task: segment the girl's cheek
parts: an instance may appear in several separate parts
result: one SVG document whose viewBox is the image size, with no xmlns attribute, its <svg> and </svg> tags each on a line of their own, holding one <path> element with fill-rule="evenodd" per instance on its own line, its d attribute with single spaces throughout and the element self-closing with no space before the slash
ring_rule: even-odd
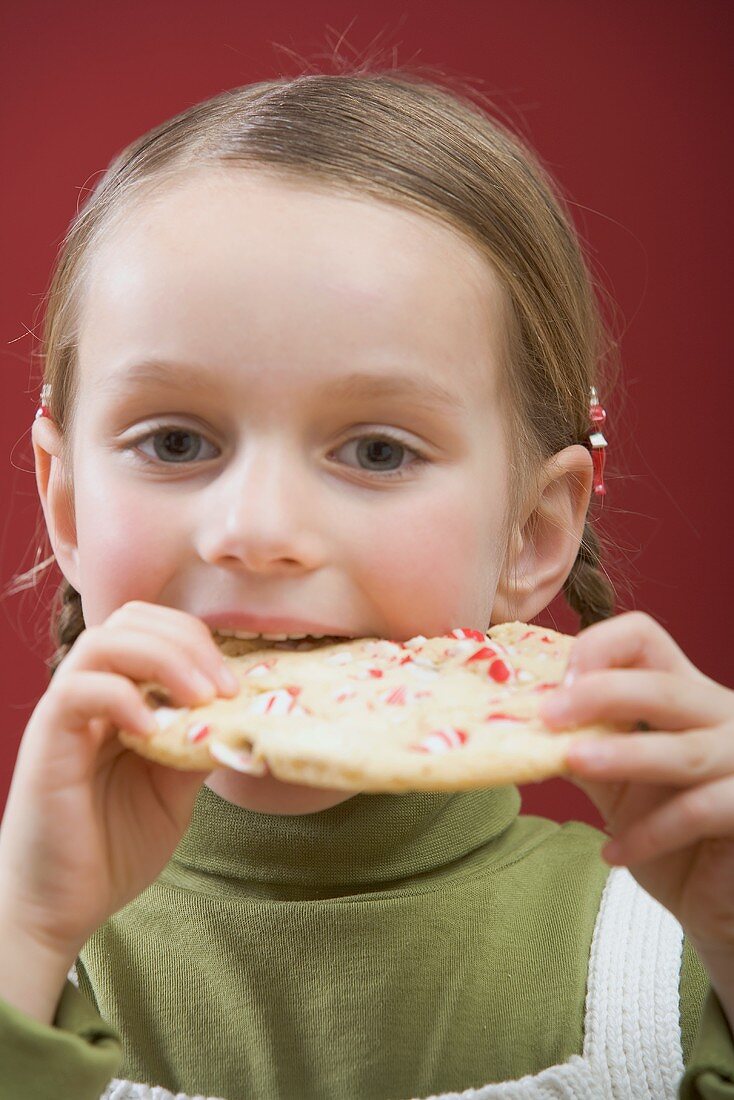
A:
<svg viewBox="0 0 734 1100">
<path fill-rule="evenodd" d="M 467 625 L 489 618 L 497 573 L 493 551 L 498 537 L 486 515 L 481 517 L 476 502 L 467 504 L 453 493 L 438 499 L 429 495 L 402 508 L 400 515 L 384 526 L 385 536 L 381 539 L 367 541 L 371 551 L 363 554 L 363 564 L 371 579 L 369 583 L 373 606 L 380 606 L 384 623 L 392 624 L 393 631 L 414 632 L 416 620 L 423 624 L 422 631 L 440 631 L 450 622 L 452 626 Z"/>
<path fill-rule="evenodd" d="M 155 602 L 170 576 L 177 547 L 182 548 L 175 512 L 159 500 L 152 523 L 150 494 L 137 492 L 130 486 L 122 487 L 110 480 L 90 478 L 79 484 L 76 499 L 77 538 L 79 553 L 80 580 L 86 625 L 102 622 L 116 607 L 133 598 Z"/>
</svg>

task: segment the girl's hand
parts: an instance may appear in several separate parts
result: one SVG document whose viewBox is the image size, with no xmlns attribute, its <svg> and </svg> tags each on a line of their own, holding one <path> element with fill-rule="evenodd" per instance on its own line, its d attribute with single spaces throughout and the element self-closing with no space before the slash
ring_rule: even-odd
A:
<svg viewBox="0 0 734 1100">
<path fill-rule="evenodd" d="M 231 697 L 237 692 L 219 679 L 225 663 L 205 623 L 185 612 L 138 601 L 122 605 L 101 625 L 86 629 L 76 640 L 35 709 L 23 735 L 0 834 L 0 899 L 15 923 L 45 947 L 73 959 L 95 929 L 154 881 L 169 859 L 189 823 L 195 799 L 207 772 L 184 772 L 152 762 L 123 747 L 116 734 L 121 726 L 144 737 L 150 712 L 132 681 L 154 680 L 167 687 L 182 706 L 212 700 L 218 692 Z M 193 681 L 197 671 L 207 677 L 201 687 Z"/>
<path fill-rule="evenodd" d="M 571 781 L 581 788 L 598 808 L 615 840 L 601 851 L 608 861 L 627 865 L 642 887 L 676 917 L 689 937 L 707 950 L 734 950 L 734 692 L 705 676 L 693 665 L 662 626 L 645 613 L 631 612 L 592 625 L 576 637 L 568 668 L 576 674 L 571 685 L 547 695 L 540 713 L 550 728 L 563 728 L 596 720 L 635 721 L 645 730 L 574 745 L 567 754 Z"/>
</svg>

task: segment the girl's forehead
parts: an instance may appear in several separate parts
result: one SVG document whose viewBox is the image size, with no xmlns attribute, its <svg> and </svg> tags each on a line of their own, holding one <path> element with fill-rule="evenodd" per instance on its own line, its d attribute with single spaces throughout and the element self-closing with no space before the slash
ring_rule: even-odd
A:
<svg viewBox="0 0 734 1100">
<path fill-rule="evenodd" d="M 420 214 L 373 200 L 316 190 L 230 172 L 195 177 L 161 189 L 120 218 L 91 257 L 80 324 L 80 364 L 136 359 L 223 360 L 246 353 L 264 366 L 271 360 L 333 361 L 383 364 L 404 361 L 432 364 L 440 374 L 470 376 L 472 365 L 479 372 L 473 382 L 484 383 L 499 355 L 504 299 L 501 285 L 489 262 L 457 232 Z"/>
</svg>

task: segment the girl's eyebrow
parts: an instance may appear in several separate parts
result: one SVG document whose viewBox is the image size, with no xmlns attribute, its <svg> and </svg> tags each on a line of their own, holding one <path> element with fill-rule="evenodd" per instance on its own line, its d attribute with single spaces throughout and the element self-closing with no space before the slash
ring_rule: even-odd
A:
<svg viewBox="0 0 734 1100">
<path fill-rule="evenodd" d="M 438 409 L 444 413 L 455 414 L 467 411 L 466 403 L 460 396 L 433 379 L 416 374 L 398 373 L 392 369 L 389 373 L 355 371 L 334 379 L 325 379 L 315 387 L 317 393 L 323 393 L 331 399 L 342 400 L 374 396 L 386 398 L 409 397 L 412 404 Z M 106 376 L 99 385 L 104 394 L 120 397 L 125 396 L 137 388 L 178 387 L 190 390 L 209 391 L 219 385 L 231 390 L 231 380 L 226 372 L 214 373 L 190 364 L 158 359 L 145 359 Z"/>
</svg>

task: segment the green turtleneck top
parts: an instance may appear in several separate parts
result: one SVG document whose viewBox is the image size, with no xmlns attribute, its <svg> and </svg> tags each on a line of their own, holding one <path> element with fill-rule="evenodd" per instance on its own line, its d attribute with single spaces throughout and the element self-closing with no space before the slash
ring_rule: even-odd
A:
<svg viewBox="0 0 734 1100">
<path fill-rule="evenodd" d="M 606 835 L 578 821 L 564 824 L 520 813 L 520 793 L 515 786 L 456 793 L 359 795 L 325 811 L 299 816 L 263 815 L 235 806 L 202 785 L 186 832 L 160 878 L 97 930 L 77 960 L 79 988 L 67 981 L 52 1026 L 42 1025 L 0 1000 L 0 1100 L 97 1100 L 112 1079 L 150 1084 L 151 1092 L 114 1093 L 168 1100 L 168 1093 L 239 1100 L 398 1100 L 464 1090 L 536 1074 L 581 1055 L 584 1045 L 586 992 L 592 939 L 610 869 L 599 854 Z M 680 967 L 681 1097 L 734 1098 L 734 1043 L 720 1005 L 692 948 L 684 939 Z"/>
</svg>

